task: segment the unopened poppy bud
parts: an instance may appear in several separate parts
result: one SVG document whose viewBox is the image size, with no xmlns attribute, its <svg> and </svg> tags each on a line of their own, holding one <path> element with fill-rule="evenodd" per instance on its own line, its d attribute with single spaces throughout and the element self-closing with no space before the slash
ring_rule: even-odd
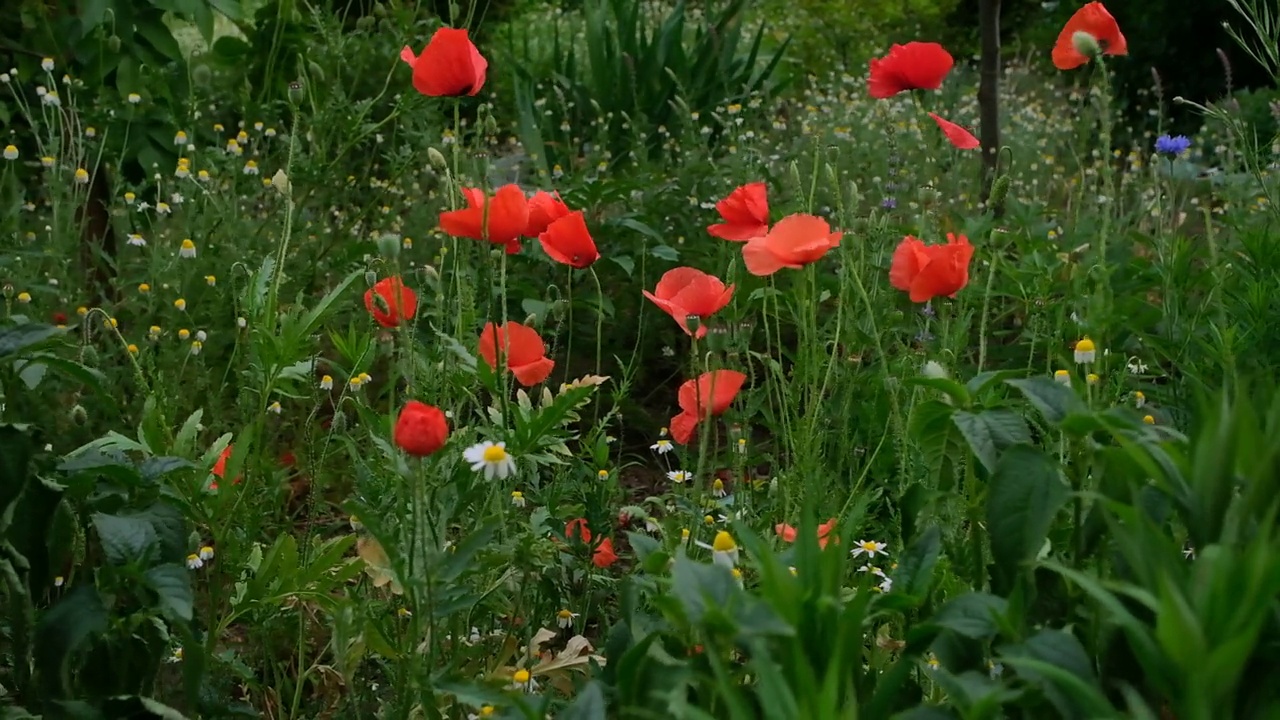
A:
<svg viewBox="0 0 1280 720">
<path fill-rule="evenodd" d="M 115 53 L 119 52 L 121 44 L 121 40 L 118 36 L 113 34 L 107 38 L 107 47 L 110 52 Z"/>
<path fill-rule="evenodd" d="M 367 286 L 372 287 L 378 282 L 378 276 L 374 271 L 370 270 L 365 272 L 365 278 Z"/>
<path fill-rule="evenodd" d="M 300 105 L 305 97 L 303 85 L 301 81 L 294 81 L 289 84 L 288 89 L 288 98 L 291 103 L 295 105 Z"/>
<path fill-rule="evenodd" d="M 71 409 L 70 416 L 73 422 L 78 425 L 84 425 L 87 421 L 87 411 L 82 405 L 77 404 Z"/>
<path fill-rule="evenodd" d="M 357 30 L 366 31 L 372 28 L 377 19 L 371 16 L 365 16 L 358 19 L 356 23 Z"/>
<path fill-rule="evenodd" d="M 861 202 L 861 193 L 856 181 L 849 181 L 849 190 L 850 204 L 854 207 L 860 206 Z"/>
<path fill-rule="evenodd" d="M 438 169 L 442 170 L 447 169 L 447 162 L 445 157 L 439 150 L 434 147 L 429 147 L 427 153 L 430 164 Z"/>
<path fill-rule="evenodd" d="M 330 429 L 335 432 L 340 432 L 345 429 L 346 424 L 346 416 L 341 413 L 336 413 L 333 417 L 331 422 Z"/>
<path fill-rule="evenodd" d="M 491 114 L 485 118 L 484 125 L 486 133 L 492 135 L 497 133 L 499 129 L 499 126 L 495 118 Z"/>
<path fill-rule="evenodd" d="M 440 281 L 440 275 L 434 266 L 430 265 L 424 265 L 421 269 L 421 273 L 426 281 L 433 286 L 437 286 Z"/>
<path fill-rule="evenodd" d="M 389 260 L 393 260 L 399 257 L 401 246 L 400 240 L 397 236 L 390 234 L 383 234 L 377 239 L 377 244 L 379 252 L 383 257 Z"/>
<path fill-rule="evenodd" d="M 96 365 L 98 360 L 98 354 L 96 349 L 90 345 L 86 345 L 81 347 L 81 362 L 84 364 L 92 367 Z"/>
<path fill-rule="evenodd" d="M 789 172 L 793 187 L 804 187 L 806 186 L 802 179 L 798 163 L 793 161 L 789 166 Z"/>
<path fill-rule="evenodd" d="M 1008 194 L 1011 183 L 1008 174 L 999 176 L 993 183 L 989 201 L 989 207 L 1001 207 Z"/>
<path fill-rule="evenodd" d="M 1099 55 L 1102 51 L 1097 38 L 1093 35 L 1084 31 L 1077 31 L 1071 36 L 1072 44 L 1076 51 L 1089 58 L 1093 58 Z"/>
<path fill-rule="evenodd" d="M 533 313 L 529 313 L 526 317 L 523 322 L 524 325 L 528 327 L 534 327 L 537 321 L 537 315 Z"/>
<path fill-rule="evenodd" d="M 192 81 L 199 87 L 209 87 L 212 77 L 211 71 L 207 65 L 199 64 L 192 68 Z"/>
<path fill-rule="evenodd" d="M 15 291 L 13 284 L 5 284 L 0 292 L 2 292 L 4 299 L 10 300 L 14 297 Z"/>
<path fill-rule="evenodd" d="M 385 6 L 380 2 L 375 2 L 372 8 L 372 14 L 377 17 L 382 18 L 387 17 L 387 12 Z"/>
</svg>

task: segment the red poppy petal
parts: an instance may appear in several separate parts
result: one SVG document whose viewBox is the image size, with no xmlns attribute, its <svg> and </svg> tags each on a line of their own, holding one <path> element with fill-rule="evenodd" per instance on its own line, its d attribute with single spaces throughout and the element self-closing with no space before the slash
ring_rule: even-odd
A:
<svg viewBox="0 0 1280 720">
<path fill-rule="evenodd" d="M 964 128 L 941 117 L 930 111 L 929 116 L 933 119 L 953 146 L 963 150 L 980 148 L 980 142 L 977 138 Z"/>
</svg>

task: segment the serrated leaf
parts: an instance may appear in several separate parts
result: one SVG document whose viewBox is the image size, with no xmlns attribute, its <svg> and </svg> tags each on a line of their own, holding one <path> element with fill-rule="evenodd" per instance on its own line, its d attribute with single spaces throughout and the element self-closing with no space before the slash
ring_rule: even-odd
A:
<svg viewBox="0 0 1280 720">
<path fill-rule="evenodd" d="M 958 410 L 952 414 L 952 420 L 966 440 L 972 452 L 989 472 L 994 472 L 1000 451 L 1014 445 L 1031 443 L 1031 436 L 1025 422 L 1021 417 L 1009 410 L 988 410 L 977 413 Z"/>
<path fill-rule="evenodd" d="M 91 518 L 107 559 L 114 564 L 121 565 L 133 562 L 144 563 L 158 546 L 159 540 L 152 524 L 146 520 L 135 516 L 125 516 L 94 513 Z"/>
<path fill-rule="evenodd" d="M 1070 414 L 1087 410 L 1081 400 L 1072 389 L 1046 377 L 1034 377 L 1019 379 L 1007 379 L 1006 383 L 1019 390 L 1049 423 L 1056 426 Z"/>
<path fill-rule="evenodd" d="M 158 606 L 163 614 L 171 620 L 192 621 L 194 596 L 190 580 L 190 571 L 182 565 L 171 563 L 151 567 L 144 576 L 158 595 Z"/>
<path fill-rule="evenodd" d="M 1069 492 L 1056 462 L 1042 451 L 1029 445 L 1018 445 L 1005 452 L 991 478 L 987 498 L 986 515 L 996 578 L 1005 587 L 1009 587 L 1022 565 L 1034 559 L 1044 543 L 1056 514 L 1068 498 Z"/>
<path fill-rule="evenodd" d="M 955 598 L 943 606 L 929 621 L 933 624 L 953 631 L 960 635 L 976 639 L 988 638 L 995 635 L 998 630 L 995 616 L 1003 615 L 1007 608 L 1007 600 L 983 592 L 972 592 Z"/>
</svg>

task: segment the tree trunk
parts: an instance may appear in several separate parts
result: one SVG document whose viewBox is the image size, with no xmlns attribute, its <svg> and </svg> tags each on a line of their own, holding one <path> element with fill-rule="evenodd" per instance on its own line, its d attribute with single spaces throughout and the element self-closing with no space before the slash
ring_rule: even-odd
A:
<svg viewBox="0 0 1280 720">
<path fill-rule="evenodd" d="M 1001 67 L 1000 30 L 1000 0 L 979 0 L 979 17 L 981 36 L 980 82 L 978 97 L 980 112 L 980 138 L 982 149 L 982 170 L 981 197 L 985 203 L 991 199 L 992 186 L 996 178 L 997 164 L 1001 146 L 999 123 L 999 83 Z M 991 208 L 996 217 L 1002 216 L 1004 203 L 1000 201 L 997 207 Z"/>
</svg>

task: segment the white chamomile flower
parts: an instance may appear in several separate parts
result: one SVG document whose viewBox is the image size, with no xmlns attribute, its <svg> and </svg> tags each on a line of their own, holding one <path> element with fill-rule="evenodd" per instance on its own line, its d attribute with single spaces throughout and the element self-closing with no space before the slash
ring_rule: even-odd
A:
<svg viewBox="0 0 1280 720">
<path fill-rule="evenodd" d="M 868 558 L 873 558 L 880 554 L 886 554 L 887 544 L 874 541 L 859 540 L 851 553 L 855 558 L 865 554 Z"/>
<path fill-rule="evenodd" d="M 682 470 L 673 470 L 666 473 L 668 480 L 677 484 L 682 484 L 692 479 L 692 473 Z"/>
<path fill-rule="evenodd" d="M 580 615 L 567 609 L 562 609 L 557 614 L 557 625 L 563 629 L 571 629 L 574 624 L 574 620 Z"/>
<path fill-rule="evenodd" d="M 201 568 L 204 566 L 204 562 L 201 558 L 199 554 L 194 553 L 187 555 L 186 562 L 187 567 L 191 570 L 196 570 Z"/>
<path fill-rule="evenodd" d="M 650 448 L 660 455 L 664 455 L 670 452 L 675 448 L 671 440 L 663 438 L 656 441 Z"/>
<path fill-rule="evenodd" d="M 478 472 L 483 472 L 486 480 L 505 479 L 515 473 L 515 465 L 514 460 L 506 450 L 504 442 L 494 443 L 490 441 L 485 441 L 465 449 L 463 455 L 464 459 L 471 464 L 471 470 Z"/>
</svg>

